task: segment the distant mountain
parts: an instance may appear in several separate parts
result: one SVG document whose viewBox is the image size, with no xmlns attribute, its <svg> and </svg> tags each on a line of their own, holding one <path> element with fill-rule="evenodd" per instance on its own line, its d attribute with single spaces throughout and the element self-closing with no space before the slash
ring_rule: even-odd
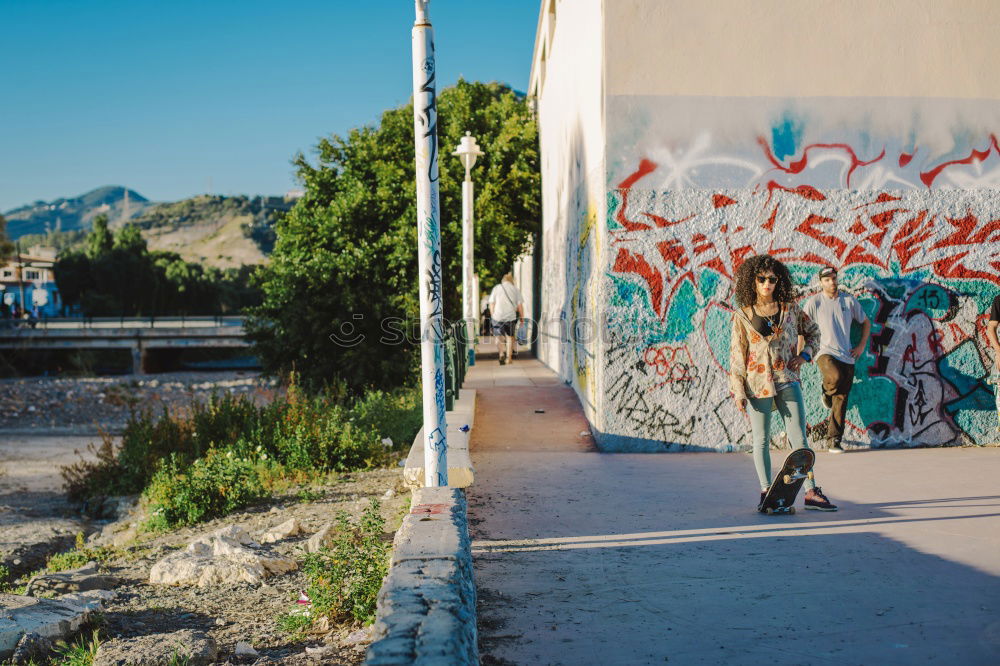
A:
<svg viewBox="0 0 1000 666">
<path fill-rule="evenodd" d="M 122 186 L 104 186 L 73 198 L 60 198 L 50 202 L 40 201 L 5 212 L 4 216 L 7 220 L 7 232 L 10 239 L 15 240 L 29 234 L 44 234 L 50 231 L 67 231 L 90 230 L 93 218 L 100 214 L 106 214 L 113 226 L 123 223 L 125 219 L 135 217 L 153 204 L 137 192 Z M 128 210 L 125 209 L 125 195 L 128 191 Z"/>
<path fill-rule="evenodd" d="M 110 228 L 115 229 L 128 222 L 139 226 L 150 250 L 174 251 L 186 260 L 222 268 L 266 262 L 275 241 L 274 228 L 278 217 L 294 205 L 296 197 L 201 195 L 175 202 L 155 204 L 130 189 L 126 218 L 124 187 L 107 185 L 75 198 L 36 203 L 15 209 L 4 214 L 8 221 L 8 234 L 12 240 L 22 239 L 24 243 L 54 246 L 60 250 L 82 245 L 95 217 L 102 213 L 108 215 Z"/>
</svg>

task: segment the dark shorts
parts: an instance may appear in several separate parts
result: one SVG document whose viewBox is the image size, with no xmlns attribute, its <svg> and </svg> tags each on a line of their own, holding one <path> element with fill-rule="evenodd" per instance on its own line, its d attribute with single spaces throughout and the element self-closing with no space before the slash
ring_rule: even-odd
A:
<svg viewBox="0 0 1000 666">
<path fill-rule="evenodd" d="M 514 336 L 517 324 L 517 320 L 512 320 L 503 322 L 497 321 L 492 321 L 493 334 L 496 336 Z"/>
</svg>

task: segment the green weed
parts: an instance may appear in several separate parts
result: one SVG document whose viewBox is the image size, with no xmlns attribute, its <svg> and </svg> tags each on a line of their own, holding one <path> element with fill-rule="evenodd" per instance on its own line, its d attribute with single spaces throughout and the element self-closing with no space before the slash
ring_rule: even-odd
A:
<svg viewBox="0 0 1000 666">
<path fill-rule="evenodd" d="M 313 620 L 310 614 L 290 612 L 279 616 L 277 623 L 279 629 L 295 638 L 302 637 L 311 625 Z"/>
<path fill-rule="evenodd" d="M 303 569 L 309 584 L 306 593 L 312 603 L 312 620 L 325 616 L 335 621 L 351 619 L 368 624 L 374 621 L 377 595 L 388 569 L 388 558 L 391 547 L 383 538 L 385 522 L 381 516 L 379 501 L 372 499 L 356 524 L 352 522 L 346 512 L 337 513 L 337 533 L 330 547 L 306 555 Z"/>
<path fill-rule="evenodd" d="M 62 666 L 91 666 L 103 641 L 100 635 L 100 629 L 94 629 L 89 637 L 81 634 L 76 640 L 71 643 L 60 641 L 56 644 L 55 652 L 58 657 L 54 662 Z"/>
<path fill-rule="evenodd" d="M 47 561 L 45 571 L 55 573 L 80 567 L 91 561 L 99 563 L 106 562 L 120 555 L 120 551 L 114 548 L 102 547 L 87 547 L 83 532 L 77 532 L 74 549 L 50 556 Z"/>
</svg>

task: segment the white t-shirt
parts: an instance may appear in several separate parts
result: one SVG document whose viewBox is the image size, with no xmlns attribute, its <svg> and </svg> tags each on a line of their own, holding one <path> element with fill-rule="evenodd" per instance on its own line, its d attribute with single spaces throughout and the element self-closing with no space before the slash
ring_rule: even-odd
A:
<svg viewBox="0 0 1000 666">
<path fill-rule="evenodd" d="M 491 317 L 493 321 L 505 322 L 517 319 L 517 311 L 516 306 L 523 304 L 523 299 L 520 292 L 516 286 L 509 282 L 501 282 L 494 287 L 489 298 L 489 302 Z"/>
<path fill-rule="evenodd" d="M 820 347 L 815 357 L 827 354 L 845 363 L 854 364 L 855 360 L 851 354 L 852 348 L 850 338 L 851 326 L 853 322 L 863 323 L 867 317 L 859 301 L 851 295 L 840 291 L 835 298 L 829 298 L 822 291 L 806 300 L 802 309 L 820 328 Z"/>
</svg>

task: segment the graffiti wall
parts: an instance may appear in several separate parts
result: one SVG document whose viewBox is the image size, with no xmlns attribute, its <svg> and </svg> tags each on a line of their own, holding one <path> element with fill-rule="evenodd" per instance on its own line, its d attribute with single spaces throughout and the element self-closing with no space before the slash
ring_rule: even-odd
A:
<svg viewBox="0 0 1000 666">
<path fill-rule="evenodd" d="M 734 406 L 726 385 L 734 271 L 745 257 L 767 252 L 788 263 L 803 300 L 820 289 L 815 273 L 825 264 L 839 268 L 842 289 L 857 296 L 873 324 L 870 340 L 858 365 L 848 413 L 847 443 L 872 447 L 995 443 L 997 419 L 989 376 L 994 361 L 984 335 L 989 305 L 1000 287 L 1000 103 L 977 100 L 704 98 L 611 95 L 607 99 L 606 210 L 602 231 L 599 338 L 595 362 L 601 366 L 599 443 L 608 450 L 747 449 L 749 424 Z M 809 426 L 824 421 L 818 370 L 812 364 L 802 372 Z"/>
<path fill-rule="evenodd" d="M 595 423 L 601 418 L 599 409 L 602 366 L 598 361 L 592 322 L 597 321 L 604 275 L 603 248 L 607 172 L 604 165 L 606 137 L 603 115 L 603 49 L 601 44 L 602 0 L 576 0 L 572 2 L 548 3 L 540 18 L 532 82 L 537 97 L 541 153 L 543 224 L 540 268 L 540 294 L 537 351 L 540 359 L 576 390 L 588 418 Z M 584 45 L 579 36 L 591 35 Z M 558 30 L 555 20 L 558 3 Z"/>
</svg>

